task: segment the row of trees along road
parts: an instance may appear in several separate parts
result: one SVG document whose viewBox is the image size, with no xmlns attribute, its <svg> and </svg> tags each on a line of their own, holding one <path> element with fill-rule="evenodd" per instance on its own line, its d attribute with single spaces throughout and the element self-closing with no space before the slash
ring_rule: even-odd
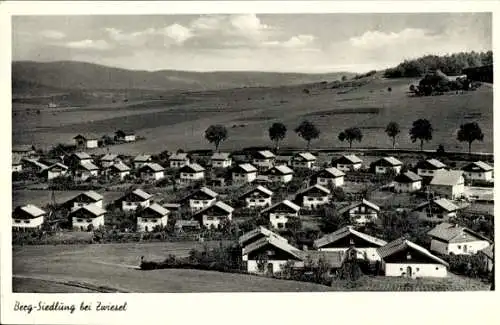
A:
<svg viewBox="0 0 500 325">
<path fill-rule="evenodd" d="M 432 135 L 434 130 L 430 122 L 426 119 L 419 119 L 414 121 L 409 131 L 410 138 L 413 143 L 420 141 L 420 149 L 422 152 L 424 143 L 432 140 Z M 468 152 L 471 152 L 472 143 L 475 141 L 483 141 L 484 135 L 479 125 L 475 122 L 461 124 L 457 134 L 457 141 L 468 143 Z M 305 120 L 294 129 L 295 133 L 307 142 L 306 149 L 309 150 L 311 141 L 319 138 L 321 132 L 312 122 Z M 218 151 L 220 144 L 228 138 L 228 130 L 222 125 L 211 125 L 205 132 L 205 137 L 208 142 L 215 145 L 215 150 Z M 272 124 L 268 131 L 270 139 L 274 144 L 277 151 L 281 142 L 286 138 L 287 128 L 283 123 L 278 122 Z M 354 141 L 361 142 L 363 138 L 362 129 L 355 127 L 350 127 L 340 132 L 338 138 L 341 142 L 345 141 L 349 143 L 349 148 L 351 148 Z M 386 127 L 385 132 L 392 141 L 392 147 L 395 149 L 396 139 L 401 132 L 400 126 L 395 122 L 390 122 Z"/>
</svg>

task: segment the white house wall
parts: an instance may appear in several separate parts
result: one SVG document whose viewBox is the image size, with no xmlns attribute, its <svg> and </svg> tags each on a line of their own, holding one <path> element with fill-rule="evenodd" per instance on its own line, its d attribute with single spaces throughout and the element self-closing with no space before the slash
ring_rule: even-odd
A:
<svg viewBox="0 0 500 325">
<path fill-rule="evenodd" d="M 140 232 L 152 231 L 156 226 L 166 226 L 168 221 L 168 216 L 164 215 L 166 216 L 156 218 L 148 217 L 149 218 L 144 218 L 138 217 L 137 220 L 137 230 Z"/>
<path fill-rule="evenodd" d="M 411 267 L 412 273 L 412 278 L 419 277 L 435 277 L 442 278 L 447 276 L 447 267 L 441 264 L 407 263 L 383 263 L 383 268 L 386 276 L 392 276 L 399 277 L 406 273 L 408 267 Z"/>
<path fill-rule="evenodd" d="M 247 197 L 245 200 L 247 209 L 248 208 L 263 207 L 271 206 L 271 197 L 267 198 L 261 198 Z"/>
<path fill-rule="evenodd" d="M 141 202 L 135 202 L 125 201 L 126 200 L 122 201 L 122 210 L 125 211 L 131 211 L 135 210 L 140 206 L 142 206 L 144 208 L 148 207 L 150 204 L 150 200 L 146 200 Z"/>
<path fill-rule="evenodd" d="M 88 218 L 72 217 L 72 228 L 75 229 L 80 230 L 87 231 L 89 225 L 92 224 L 94 229 L 96 229 L 102 226 L 104 226 L 104 215 L 101 216 L 93 218 Z"/>
<path fill-rule="evenodd" d="M 29 219 L 16 219 L 14 218 L 12 222 L 12 226 L 15 228 L 40 228 L 44 221 L 44 216 L 40 216 L 40 217 Z"/>
</svg>

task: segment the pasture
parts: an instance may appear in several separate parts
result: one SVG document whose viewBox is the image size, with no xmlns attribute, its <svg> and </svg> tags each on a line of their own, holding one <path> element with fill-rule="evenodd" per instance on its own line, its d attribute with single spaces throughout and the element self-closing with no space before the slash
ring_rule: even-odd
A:
<svg viewBox="0 0 500 325">
<path fill-rule="evenodd" d="M 28 116 L 26 104 L 13 104 L 13 140 L 16 144 L 31 143 L 46 148 L 58 142 L 70 142 L 77 133 L 113 134 L 117 129 L 130 129 L 147 138 L 141 142 L 118 145 L 108 149 L 113 152 L 131 154 L 160 152 L 164 150 L 176 151 L 179 147 L 189 150 L 211 148 L 202 135 L 210 124 L 223 124 L 229 129 L 229 138 L 221 146 L 221 150 L 232 150 L 250 146 L 271 145 L 267 130 L 272 123 L 282 121 L 288 128 L 288 134 L 281 147 L 305 148 L 305 142 L 292 131 L 302 120 L 309 119 L 321 129 L 320 139 L 311 142 L 312 148 L 346 147 L 347 143 L 342 143 L 337 139 L 338 133 L 347 127 L 356 126 L 362 129 L 364 136 L 360 144 L 354 142 L 354 147 L 391 147 L 391 141 L 383 131 L 389 121 L 399 122 L 402 131 L 397 140 L 397 148 L 417 148 L 419 144 L 411 143 L 407 132 L 412 122 L 419 118 L 428 118 L 434 127 L 433 139 L 423 147 L 434 150 L 441 143 L 447 151 L 466 151 L 466 144 L 456 141 L 456 131 L 461 123 L 475 121 L 479 123 L 485 135 L 484 141 L 473 143 L 473 151 L 493 152 L 493 92 L 491 88 L 484 86 L 475 91 L 459 94 L 451 93 L 440 96 L 420 97 L 408 97 L 407 88 L 416 80 L 375 78 L 363 86 L 335 89 L 316 85 L 267 88 L 245 88 L 215 91 L 185 93 L 181 96 L 170 94 L 161 100 L 136 100 L 130 103 L 97 105 L 87 107 L 52 109 L 30 105 Z M 103 154 L 107 147 L 94 150 Z M 309 94 L 302 92 L 304 88 L 312 89 Z M 40 114 L 35 114 L 34 109 L 40 109 Z M 177 96 L 175 101 L 168 96 Z"/>
</svg>

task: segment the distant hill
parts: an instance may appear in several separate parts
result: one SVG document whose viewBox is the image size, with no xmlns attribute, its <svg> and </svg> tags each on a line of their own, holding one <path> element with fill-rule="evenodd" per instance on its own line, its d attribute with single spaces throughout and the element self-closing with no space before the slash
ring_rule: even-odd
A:
<svg viewBox="0 0 500 325">
<path fill-rule="evenodd" d="M 210 90 L 245 87 L 273 87 L 277 86 L 303 84 L 324 81 L 332 81 L 340 79 L 344 75 L 350 78 L 353 74 L 347 73 L 337 73 L 315 74 L 264 72 L 247 72 L 243 71 L 225 72 L 195 72 L 170 70 L 152 71 L 139 71 L 116 68 L 90 63 L 68 61 L 48 62 L 18 61 L 12 63 L 12 81 L 14 94 L 21 94 L 35 90 L 50 92 L 60 90 L 106 90 L 141 89 L 166 91 L 173 90 Z"/>
</svg>

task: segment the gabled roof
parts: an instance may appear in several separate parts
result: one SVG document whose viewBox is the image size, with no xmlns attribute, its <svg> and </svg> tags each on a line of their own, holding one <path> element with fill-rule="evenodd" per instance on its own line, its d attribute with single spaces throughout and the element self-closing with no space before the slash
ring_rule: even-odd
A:
<svg viewBox="0 0 500 325">
<path fill-rule="evenodd" d="M 166 169 L 160 165 L 156 163 L 146 163 L 140 167 L 139 170 L 139 171 L 145 169 L 150 169 L 155 172 L 165 171 L 164 170 Z"/>
<path fill-rule="evenodd" d="M 228 160 L 230 157 L 230 153 L 225 153 L 215 152 L 217 153 L 213 153 L 211 157 L 212 160 Z"/>
<path fill-rule="evenodd" d="M 87 170 L 99 170 L 99 167 L 98 167 L 90 161 L 84 160 L 85 161 L 80 161 L 80 162 L 79 166 Z"/>
<path fill-rule="evenodd" d="M 78 208 L 72 211 L 70 214 L 72 214 L 82 209 L 89 212 L 90 213 L 97 217 L 103 215 L 107 211 L 94 204 L 89 204 Z"/>
<path fill-rule="evenodd" d="M 462 168 L 462 170 L 470 172 L 485 172 L 493 170 L 493 167 L 484 162 L 480 161 L 476 161 L 478 162 L 473 162 L 469 164 Z"/>
<path fill-rule="evenodd" d="M 268 175 L 272 175 L 275 173 L 272 171 L 275 171 L 282 175 L 284 175 L 293 174 L 294 172 L 292 169 L 285 165 L 276 165 L 278 166 L 274 166 L 268 170 L 263 173 L 264 174 Z"/>
<path fill-rule="evenodd" d="M 21 161 L 31 164 L 36 166 L 42 170 L 47 168 L 49 167 L 41 163 L 35 159 L 29 159 L 23 158 Z"/>
<path fill-rule="evenodd" d="M 150 199 L 153 195 L 150 194 L 146 192 L 141 189 L 136 189 L 130 193 L 144 200 L 146 200 Z"/>
<path fill-rule="evenodd" d="M 42 172 L 45 170 L 51 170 L 55 168 L 58 168 L 66 170 L 68 169 L 68 166 L 65 165 L 61 163 L 54 163 L 56 164 L 52 164 L 52 165 L 47 167 L 46 169 L 42 170 Z"/>
<path fill-rule="evenodd" d="M 240 169 L 247 173 L 257 172 L 257 168 L 254 166 L 248 163 L 243 163 L 245 164 L 240 164 L 235 167 L 233 171 L 238 171 Z"/>
<path fill-rule="evenodd" d="M 116 134 L 123 133 L 125 135 L 135 135 L 135 132 L 130 130 L 118 130 L 114 133 Z"/>
<path fill-rule="evenodd" d="M 284 241 L 273 236 L 268 236 L 251 243 L 242 249 L 242 255 L 246 255 L 268 244 L 270 244 L 290 254 L 295 257 L 299 260 L 303 260 L 303 256 L 299 252 L 300 250 Z"/>
<path fill-rule="evenodd" d="M 389 243 L 384 246 L 377 249 L 378 252 L 381 258 L 383 259 L 405 249 L 409 247 L 423 254 L 441 264 L 449 268 L 449 264 L 440 258 L 436 256 L 431 253 L 426 249 L 410 241 L 403 237 L 395 240 Z"/>
<path fill-rule="evenodd" d="M 186 153 L 175 153 L 171 155 L 170 154 L 169 160 L 179 160 L 184 161 L 188 159 L 188 154 Z"/>
<path fill-rule="evenodd" d="M 277 207 L 281 205 L 284 205 L 292 209 L 296 212 L 297 212 L 300 210 L 300 206 L 296 205 L 296 204 L 291 202 L 291 201 L 285 199 L 285 200 L 279 202 L 261 211 L 261 213 L 265 213 L 273 210 Z"/>
<path fill-rule="evenodd" d="M 378 160 L 373 164 L 376 166 L 378 165 L 383 166 L 398 166 L 402 165 L 402 162 L 395 158 L 391 156 L 389 157 L 385 157 Z"/>
<path fill-rule="evenodd" d="M 195 172 L 196 173 L 201 172 L 206 170 L 203 167 L 196 163 L 191 163 L 193 164 L 185 165 L 179 169 L 181 170 L 179 171 L 184 172 L 191 173 Z"/>
<path fill-rule="evenodd" d="M 294 157 L 294 159 L 302 159 L 306 161 L 314 161 L 318 158 L 312 154 L 308 152 L 300 152 L 302 153 L 297 153 Z"/>
<path fill-rule="evenodd" d="M 345 161 L 346 163 L 355 164 L 362 163 L 362 160 L 358 157 L 355 155 L 344 155 L 336 160 L 335 159 L 335 163 L 340 162 L 341 162 Z"/>
<path fill-rule="evenodd" d="M 460 226 L 456 224 L 445 223 L 441 223 L 430 230 L 427 234 L 432 237 L 445 241 L 449 243 L 454 243 L 474 241 L 480 239 L 492 243 L 490 239 L 482 235 L 475 232 L 468 228 Z"/>
<path fill-rule="evenodd" d="M 275 156 L 271 151 L 267 150 L 262 150 L 264 151 L 257 151 L 255 154 L 255 158 L 260 159 L 268 159 L 275 158 Z"/>
<path fill-rule="evenodd" d="M 35 218 L 39 217 L 46 214 L 46 212 L 35 205 L 31 204 L 29 204 L 27 205 L 18 207 L 17 209 L 21 210 L 32 217 Z"/>
<path fill-rule="evenodd" d="M 79 160 L 85 160 L 92 159 L 92 158 L 88 153 L 84 152 L 76 152 L 72 154 L 72 156 L 76 156 Z"/>
<path fill-rule="evenodd" d="M 444 185 L 453 186 L 463 182 L 462 175 L 462 171 L 454 170 L 448 171 L 444 170 L 440 170 L 435 173 L 435 174 L 430 183 L 430 185 Z"/>
<path fill-rule="evenodd" d="M 134 162 L 146 162 L 152 160 L 151 155 L 145 154 L 139 154 L 141 155 L 137 155 L 134 159 Z"/>
<path fill-rule="evenodd" d="M 250 231 L 245 233 L 239 237 L 238 241 L 240 245 L 255 237 L 259 235 L 263 235 L 267 237 L 273 236 L 280 240 L 285 241 L 283 242 L 288 242 L 288 240 L 276 233 L 271 231 L 268 229 L 262 226 L 258 226 L 258 227 Z"/>
<path fill-rule="evenodd" d="M 445 198 L 439 198 L 441 199 L 437 199 L 430 201 L 425 202 L 419 205 L 415 208 L 412 210 L 421 210 L 431 204 L 440 208 L 447 212 L 451 212 L 456 211 L 460 208 L 452 202 L 448 200 Z"/>
<path fill-rule="evenodd" d="M 99 159 L 102 161 L 113 161 L 117 159 L 119 155 L 115 154 L 108 153 L 106 154 L 102 157 Z"/>
<path fill-rule="evenodd" d="M 156 203 L 154 203 L 150 205 L 144 210 L 150 210 L 158 214 L 163 216 L 167 215 L 170 211 L 162 206 Z"/>
<path fill-rule="evenodd" d="M 99 136 L 95 134 L 87 133 L 83 134 L 80 134 L 76 135 L 73 139 L 80 138 L 84 138 L 86 140 L 95 140 L 99 139 Z"/>
<path fill-rule="evenodd" d="M 320 175 L 325 174 L 330 175 L 334 178 L 341 177 L 345 176 L 345 173 L 342 171 L 334 167 L 328 167 L 330 168 L 325 168 L 319 171 L 316 175 Z"/>
<path fill-rule="evenodd" d="M 249 195 L 257 191 L 263 194 L 268 197 L 271 197 L 273 194 L 274 193 L 270 190 L 260 185 L 248 191 L 241 195 L 239 199 L 244 198 Z"/>
<path fill-rule="evenodd" d="M 399 183 L 411 183 L 421 181 L 422 179 L 420 176 L 411 171 L 407 171 L 407 172 L 400 174 L 395 177 L 395 181 Z"/>
<path fill-rule="evenodd" d="M 311 191 L 312 190 L 318 190 L 326 195 L 330 194 L 330 190 L 329 190 L 321 185 L 317 184 L 316 184 L 304 189 L 297 192 L 296 195 L 302 195 L 307 193 Z"/>
<path fill-rule="evenodd" d="M 351 226 L 348 226 L 341 228 L 332 233 L 326 235 L 314 241 L 314 247 L 319 248 L 332 243 L 349 235 L 350 234 L 354 235 L 378 246 L 383 246 L 387 244 L 387 242 L 383 240 L 377 238 L 363 233 L 356 230 Z"/>
<path fill-rule="evenodd" d="M 120 160 L 109 167 L 115 169 L 121 172 L 130 171 L 131 168 L 122 162 Z"/>
<path fill-rule="evenodd" d="M 205 208 L 195 213 L 194 215 L 198 215 L 202 214 L 206 211 L 215 207 L 222 209 L 222 210 L 227 213 L 231 213 L 235 210 L 232 207 L 221 201 L 216 201 L 216 202 Z"/>
<path fill-rule="evenodd" d="M 73 199 L 75 199 L 80 196 L 84 196 L 89 198 L 95 202 L 99 201 L 103 199 L 103 196 L 100 194 L 92 190 L 88 190 L 90 191 L 83 192 L 78 195 Z"/>
<path fill-rule="evenodd" d="M 339 210 L 339 213 L 342 214 L 348 211 L 361 205 L 364 205 L 369 207 L 373 209 L 373 210 L 380 211 L 380 207 L 379 207 L 375 204 L 365 199 L 364 199 L 360 202 L 358 202 L 343 208 Z"/>
<path fill-rule="evenodd" d="M 212 198 L 216 198 L 219 194 L 212 190 L 207 187 L 203 186 L 194 192 L 192 194 L 188 195 L 188 198 L 200 192 L 207 195 L 208 196 Z"/>
<path fill-rule="evenodd" d="M 436 159 L 429 159 L 425 160 L 422 160 L 417 163 L 416 167 L 422 169 L 431 169 L 433 170 L 446 168 L 447 166 L 443 163 L 440 161 Z"/>
</svg>

